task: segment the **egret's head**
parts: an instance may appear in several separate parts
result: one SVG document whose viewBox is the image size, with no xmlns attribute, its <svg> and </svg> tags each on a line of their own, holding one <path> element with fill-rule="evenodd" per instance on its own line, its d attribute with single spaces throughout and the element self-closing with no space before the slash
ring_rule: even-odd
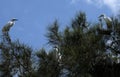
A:
<svg viewBox="0 0 120 77">
<path fill-rule="evenodd" d="M 99 18 L 103 17 L 107 17 L 106 16 L 105 14 L 101 14 L 99 17 Z"/>
<path fill-rule="evenodd" d="M 12 21 L 18 21 L 18 19 L 14 18 L 12 19 L 10 20 Z"/>
</svg>

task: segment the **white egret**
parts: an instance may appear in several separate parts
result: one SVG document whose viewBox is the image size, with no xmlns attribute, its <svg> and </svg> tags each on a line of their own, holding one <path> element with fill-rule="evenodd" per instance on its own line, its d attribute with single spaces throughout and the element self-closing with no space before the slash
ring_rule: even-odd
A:
<svg viewBox="0 0 120 77">
<path fill-rule="evenodd" d="M 57 54 L 56 56 L 58 57 L 58 61 L 60 61 L 62 56 L 60 52 L 59 51 L 58 47 L 56 45 L 54 48 Z"/>
<path fill-rule="evenodd" d="M 111 18 L 106 16 L 105 14 L 101 14 L 99 17 L 99 18 L 103 18 L 106 23 L 108 29 L 112 29 L 112 19 Z"/>
<path fill-rule="evenodd" d="M 2 32 L 4 33 L 9 31 L 11 27 L 15 24 L 15 20 L 16 21 L 19 19 L 14 18 L 12 19 L 2 28 Z"/>
</svg>

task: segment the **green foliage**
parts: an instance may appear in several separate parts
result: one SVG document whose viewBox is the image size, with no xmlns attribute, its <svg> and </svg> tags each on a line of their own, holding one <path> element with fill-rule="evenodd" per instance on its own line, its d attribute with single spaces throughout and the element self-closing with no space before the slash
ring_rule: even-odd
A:
<svg viewBox="0 0 120 77">
<path fill-rule="evenodd" d="M 30 75 L 31 67 L 32 69 L 31 64 L 32 66 L 31 59 L 31 54 L 33 50 L 31 48 L 24 44 L 22 44 L 18 41 L 13 42 L 10 40 L 7 39 L 11 39 L 9 36 L 8 32 L 6 36 L 6 34 L 2 34 L 4 35 L 2 39 L 3 40 L 0 44 L 1 48 L 0 46 L 0 51 L 1 55 L 0 56 L 1 56 L 0 67 L 1 68 L 0 71 L 2 75 L 0 76 L 5 77 L 10 77 L 15 74 L 19 71 L 20 75 L 23 76 L 21 75 L 25 76 L 28 72 Z"/>
<path fill-rule="evenodd" d="M 51 25 L 50 26 L 52 27 L 48 27 L 48 34 L 45 36 L 47 37 L 49 42 L 48 43 L 53 45 L 57 45 L 60 44 L 61 39 L 59 31 L 59 26 L 57 20 Z"/>
<path fill-rule="evenodd" d="M 54 51 L 52 51 L 48 53 L 43 49 L 42 48 L 39 52 L 38 54 L 37 52 L 37 56 L 39 59 L 39 64 L 40 62 L 39 66 L 38 71 L 39 76 L 37 77 L 59 77 L 60 72 L 60 68 L 59 63 L 57 59 L 56 52 Z"/>
<path fill-rule="evenodd" d="M 65 29 L 61 31 L 59 29 L 59 24 L 57 20 L 52 24 L 48 27 L 48 31 L 46 35 L 48 39 L 48 44 L 52 46 L 51 50 L 47 51 L 43 48 L 39 50 L 35 53 L 35 51 L 30 47 L 29 46 L 22 43 L 18 40 L 19 41 L 12 41 L 9 32 L 4 32 L 1 38 L 0 47 L 0 76 L 3 77 L 12 77 L 14 74 L 19 73 L 19 77 L 119 77 L 118 71 L 120 67 L 120 64 L 116 62 L 119 60 L 119 59 L 117 55 L 116 50 L 114 50 L 109 47 L 109 51 L 111 51 L 111 54 L 106 54 L 105 52 L 107 51 L 107 47 L 105 44 L 106 36 L 110 38 L 112 36 L 111 35 L 110 31 L 104 30 L 100 30 L 99 26 L 101 25 L 99 23 L 93 24 L 89 24 L 87 20 L 86 15 L 84 12 L 79 12 L 81 13 L 78 13 L 69 26 L 65 27 Z M 120 24 L 119 19 L 115 18 L 114 17 L 112 22 L 114 27 L 114 32 L 117 33 L 119 39 L 120 35 Z M 117 41 L 117 44 L 120 45 L 120 41 Z M 34 62 L 31 61 L 34 60 Z M 110 75 L 108 74 L 111 73 Z"/>
<path fill-rule="evenodd" d="M 111 57 L 107 57 L 107 55 L 105 55 L 106 49 L 106 47 L 104 41 L 105 40 L 104 37 L 105 36 L 103 32 L 103 34 L 99 34 L 98 29 L 99 31 L 99 24 L 92 24 L 93 27 L 87 28 L 90 27 L 86 24 L 88 24 L 88 20 L 87 22 L 85 13 L 80 12 L 72 21 L 71 25 L 70 26 L 65 28 L 62 32 L 58 31 L 59 25 L 53 24 L 52 28 L 51 26 L 49 27 L 53 29 L 51 30 L 49 29 L 48 37 L 49 36 L 52 34 L 55 38 L 47 37 L 50 44 L 57 46 L 58 46 L 60 52 L 62 56 L 61 61 L 60 63 L 64 66 L 61 68 L 65 69 L 64 68 L 68 70 L 69 72 L 69 77 L 84 77 L 91 74 L 90 71 L 93 72 L 90 70 L 95 68 L 93 67 L 98 63 L 100 62 L 104 64 L 105 63 L 107 63 L 107 60 Z M 117 25 L 115 28 L 116 31 L 117 29 L 118 24 L 118 20 L 115 20 L 114 23 L 114 25 Z M 53 40 L 58 42 L 60 43 L 55 43 L 52 41 L 49 40 Z M 57 36 L 57 37 L 54 36 L 58 35 Z M 52 32 L 55 31 L 57 32 Z M 57 29 L 56 27 L 57 25 Z M 59 39 L 60 37 L 60 41 Z"/>
</svg>

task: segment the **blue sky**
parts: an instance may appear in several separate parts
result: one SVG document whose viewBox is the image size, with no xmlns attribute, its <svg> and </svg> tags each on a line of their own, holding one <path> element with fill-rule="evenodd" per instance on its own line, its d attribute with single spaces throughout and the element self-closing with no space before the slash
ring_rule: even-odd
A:
<svg viewBox="0 0 120 77">
<path fill-rule="evenodd" d="M 93 22 L 97 21 L 97 17 L 101 14 L 104 13 L 109 16 L 117 14 L 119 10 L 118 6 L 120 6 L 120 0 L 1 0 L 0 3 L 0 30 L 11 18 L 15 18 L 19 19 L 11 30 L 10 33 L 11 36 L 13 40 L 18 39 L 22 42 L 26 44 L 28 44 L 34 48 L 40 49 L 38 48 L 45 47 L 45 48 L 50 47 L 45 43 L 47 43 L 47 39 L 45 36 L 45 35 L 47 32 L 47 27 L 51 25 L 48 24 L 52 24 L 52 22 L 56 19 L 58 20 L 61 28 L 64 28 L 64 26 L 69 25 L 71 21 L 72 18 L 74 18 L 77 12 L 82 11 L 86 13 L 88 20 L 89 21 Z M 117 10 L 116 8 L 117 6 Z"/>
</svg>

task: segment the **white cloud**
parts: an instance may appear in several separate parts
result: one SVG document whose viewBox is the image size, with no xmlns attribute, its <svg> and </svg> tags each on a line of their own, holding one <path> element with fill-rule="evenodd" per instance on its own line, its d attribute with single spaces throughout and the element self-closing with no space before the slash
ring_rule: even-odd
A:
<svg viewBox="0 0 120 77">
<path fill-rule="evenodd" d="M 105 0 L 104 0 L 104 4 L 106 4 L 114 13 L 118 13 L 120 9 L 120 0 L 107 0 L 109 1 Z"/>
<path fill-rule="evenodd" d="M 111 10 L 114 14 L 118 14 L 116 13 L 120 12 L 120 0 L 83 0 L 90 4 L 95 5 L 98 7 L 102 8 L 104 6 L 106 6 L 111 9 Z M 82 1 L 80 0 L 71 0 L 71 3 L 77 3 L 78 1 Z M 98 6 L 98 5 L 99 5 L 100 6 Z"/>
<path fill-rule="evenodd" d="M 115 14 L 117 14 L 119 12 L 120 9 L 120 0 L 86 0 L 87 3 L 94 4 L 97 5 L 98 7 L 106 6 L 111 9 L 112 12 Z M 99 6 L 98 5 L 99 5 Z"/>
<path fill-rule="evenodd" d="M 74 4 L 78 2 L 79 1 L 81 0 L 71 0 L 71 4 Z"/>
</svg>

